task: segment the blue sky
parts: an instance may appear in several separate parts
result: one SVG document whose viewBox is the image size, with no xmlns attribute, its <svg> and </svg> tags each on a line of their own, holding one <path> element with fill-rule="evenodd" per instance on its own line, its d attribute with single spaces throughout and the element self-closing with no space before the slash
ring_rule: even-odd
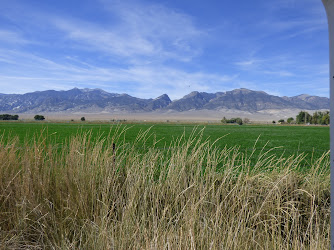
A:
<svg viewBox="0 0 334 250">
<path fill-rule="evenodd" d="M 250 1 L 202 0 L 78 0 L 0 0 L 0 93 L 23 93 L 50 89 L 63 90 L 74 88 L 98 88 L 115 93 L 124 93 L 143 98 L 154 98 L 166 92 L 174 100 L 194 91 L 215 92 L 243 88 L 265 91 L 278 96 L 292 96 L 304 93 L 314 95 L 329 96 L 328 69 L 328 45 L 327 22 L 325 11 L 320 0 L 254 0 Z"/>
</svg>

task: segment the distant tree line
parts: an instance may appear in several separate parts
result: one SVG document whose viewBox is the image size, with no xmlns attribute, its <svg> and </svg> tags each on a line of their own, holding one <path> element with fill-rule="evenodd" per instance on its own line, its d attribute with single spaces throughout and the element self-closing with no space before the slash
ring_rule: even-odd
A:
<svg viewBox="0 0 334 250">
<path fill-rule="evenodd" d="M 312 114 L 314 115 L 312 115 L 305 111 L 300 111 L 296 117 L 295 121 L 294 118 L 291 117 L 287 119 L 287 122 L 283 119 L 278 120 L 278 123 L 285 123 L 292 124 L 290 123 L 301 124 L 314 124 L 329 125 L 330 123 L 330 112 L 328 111 L 320 112 L 322 111 L 317 111 Z"/>
<path fill-rule="evenodd" d="M 306 124 L 304 123 L 313 124 L 319 124 L 326 125 L 330 124 L 330 112 L 328 111 L 320 112 L 322 111 L 317 111 L 312 114 L 314 115 L 310 115 L 308 112 L 304 111 L 300 111 L 298 115 L 296 117 L 296 123 L 299 124 Z"/>
<path fill-rule="evenodd" d="M 0 120 L 18 120 L 19 116 L 17 115 L 3 114 L 1 115 L 0 116 Z"/>
</svg>

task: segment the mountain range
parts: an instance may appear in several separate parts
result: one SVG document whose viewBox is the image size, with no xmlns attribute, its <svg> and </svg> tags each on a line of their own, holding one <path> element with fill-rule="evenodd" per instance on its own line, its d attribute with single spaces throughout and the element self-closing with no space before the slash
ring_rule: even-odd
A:
<svg viewBox="0 0 334 250">
<path fill-rule="evenodd" d="M 304 94 L 292 97 L 281 97 L 268 94 L 262 91 L 256 91 L 242 88 L 224 92 L 210 93 L 194 91 L 180 99 L 172 101 L 166 93 L 154 99 L 143 99 L 124 94 L 110 93 L 100 89 L 81 89 L 75 88 L 67 91 L 57 91 L 53 90 L 39 91 L 23 94 L 0 94 L 0 112 L 24 113 L 49 112 L 99 112 L 103 111 L 110 112 L 137 112 L 166 111 L 170 110 L 175 111 L 204 110 L 212 110 L 229 109 L 253 112 L 270 109 L 299 109 L 312 110 L 329 109 L 330 103 L 329 98 L 324 97 L 312 96 Z"/>
</svg>

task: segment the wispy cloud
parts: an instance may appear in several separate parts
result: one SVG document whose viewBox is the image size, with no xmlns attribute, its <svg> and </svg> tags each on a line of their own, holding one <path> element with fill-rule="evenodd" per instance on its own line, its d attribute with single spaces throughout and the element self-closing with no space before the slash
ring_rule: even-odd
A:
<svg viewBox="0 0 334 250">
<path fill-rule="evenodd" d="M 321 39 L 311 40 L 322 35 L 327 28 L 322 10 L 313 0 L 278 0 L 273 3 L 257 3 L 255 10 L 242 12 L 244 15 L 237 17 L 223 9 L 218 21 L 209 23 L 204 16 L 192 16 L 196 11 L 189 11 L 170 2 L 168 6 L 163 1 L 105 0 L 94 1 L 94 14 L 87 8 L 83 14 L 74 9 L 64 13 L 61 8 L 48 8 L 44 5 L 31 5 L 21 1 L 5 1 L 0 3 L 5 11 L 0 12 L 0 92 L 13 93 L 23 93 L 29 91 L 47 89 L 67 89 L 75 87 L 98 87 L 113 92 L 125 92 L 140 97 L 155 97 L 163 93 L 169 94 L 173 100 L 195 90 L 211 92 L 222 91 L 243 87 L 259 90 L 267 90 L 271 93 L 293 94 L 286 86 L 294 84 L 294 91 L 299 91 L 305 82 L 309 94 L 320 89 L 325 92 L 328 74 L 327 53 L 321 52 L 326 56 L 323 61 L 316 51 L 325 47 Z M 232 11 L 237 5 L 231 1 L 229 5 Z M 318 85 L 312 87 L 312 81 Z M 198 15 L 203 15 L 201 10 Z"/>
<path fill-rule="evenodd" d="M 150 62 L 154 63 L 161 62 L 168 60 L 174 60 L 186 62 L 190 60 L 195 56 L 199 55 L 201 49 L 197 42 L 204 34 L 204 32 L 195 27 L 192 22 L 190 16 L 176 12 L 161 5 L 146 5 L 132 4 L 135 6 L 128 6 L 128 4 L 119 2 L 115 3 L 105 3 L 111 14 L 115 17 L 117 21 L 109 24 L 99 25 L 85 21 L 68 18 L 53 18 L 52 21 L 56 28 L 64 32 L 66 38 L 70 41 L 73 46 L 79 46 L 79 49 L 95 50 L 106 53 L 110 56 L 120 56 L 122 60 L 126 60 L 137 64 Z"/>
<path fill-rule="evenodd" d="M 262 60 L 252 58 L 252 59 L 245 60 L 243 61 L 239 61 L 235 62 L 235 65 L 242 67 L 243 69 L 248 68 L 253 68 L 260 63 L 261 63 Z"/>
<path fill-rule="evenodd" d="M 52 86 L 63 86 L 64 90 L 74 87 L 96 87 L 103 88 L 112 92 L 126 92 L 135 96 L 149 98 L 154 97 L 166 92 L 174 99 L 179 98 L 193 90 L 215 92 L 226 88 L 232 88 L 231 84 L 237 76 L 232 76 L 208 73 L 204 72 L 189 72 L 171 67 L 159 65 L 154 66 L 150 65 L 135 65 L 125 68 L 116 68 L 98 67 L 82 61 L 78 62 L 72 58 L 67 58 L 67 60 L 59 63 L 48 59 L 31 54 L 13 51 L 9 54 L 7 50 L 6 59 L 16 64 L 12 65 L 22 69 L 22 73 L 12 72 L 9 70 L 5 73 L 0 74 L 0 87 L 9 84 L 17 86 L 18 91 L 15 93 L 22 93 L 31 87 L 31 91 L 37 86 L 41 88 L 48 89 Z"/>
<path fill-rule="evenodd" d="M 8 70 L 2 70 L 0 77 L 0 85 L 4 85 L 9 83 L 17 86 L 18 92 L 26 91 L 28 87 L 20 88 L 19 86 L 30 86 L 34 88 L 38 85 L 42 88 L 50 88 L 50 86 L 62 86 L 66 89 L 76 86 L 87 87 L 100 87 L 113 92 L 125 92 L 140 97 L 154 97 L 166 92 L 174 99 L 179 98 L 193 90 L 204 91 L 215 91 L 223 89 L 235 76 L 205 72 L 200 70 L 187 70 L 182 66 L 201 54 L 201 41 L 207 34 L 194 25 L 191 17 L 178 11 L 167 8 L 160 4 L 137 4 L 132 2 L 130 7 L 128 2 L 101 2 L 113 18 L 113 22 L 101 24 L 71 17 L 57 16 L 52 13 L 46 21 L 53 33 L 60 34 L 56 51 L 63 47 L 68 51 L 65 55 L 60 54 L 56 56 L 9 49 L 1 49 L 0 53 L 4 55 L 0 60 Z M 77 51 L 91 53 L 94 57 L 94 62 L 88 57 L 78 56 Z M 36 20 L 45 18 L 45 13 L 39 17 L 37 12 L 33 14 Z M 20 68 L 20 73 L 12 71 L 13 67 Z M 172 64 L 173 61 L 177 63 L 177 67 Z"/>
</svg>

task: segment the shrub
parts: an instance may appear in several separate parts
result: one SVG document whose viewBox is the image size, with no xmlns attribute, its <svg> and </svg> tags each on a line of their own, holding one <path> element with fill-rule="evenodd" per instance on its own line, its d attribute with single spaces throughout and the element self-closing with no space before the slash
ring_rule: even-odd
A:
<svg viewBox="0 0 334 250">
<path fill-rule="evenodd" d="M 81 121 L 85 121 L 85 117 L 81 117 Z"/>
</svg>

